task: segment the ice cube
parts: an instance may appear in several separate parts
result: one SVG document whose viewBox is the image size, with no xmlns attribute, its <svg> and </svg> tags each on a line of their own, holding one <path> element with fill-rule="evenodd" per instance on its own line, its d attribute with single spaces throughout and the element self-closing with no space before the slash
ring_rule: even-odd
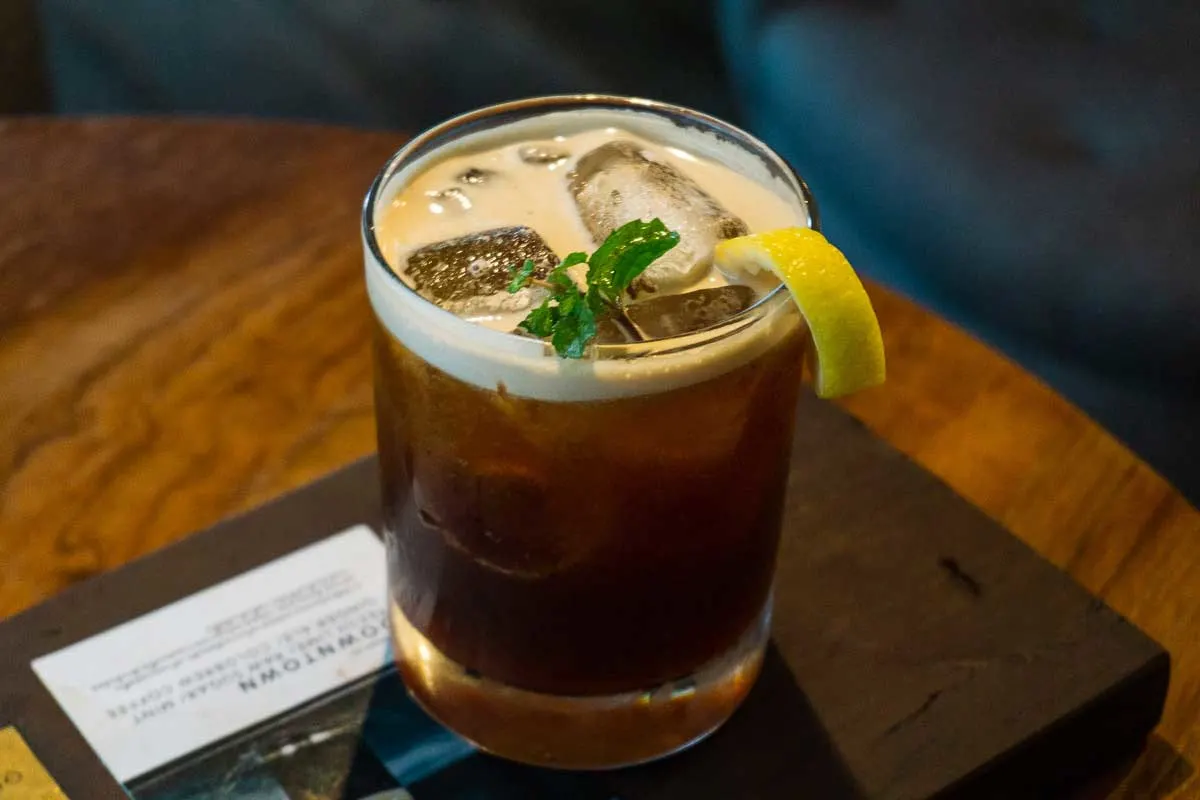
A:
<svg viewBox="0 0 1200 800">
<path fill-rule="evenodd" d="M 459 174 L 456 178 L 458 182 L 469 185 L 481 185 L 486 183 L 497 175 L 493 171 L 475 167 L 472 167 Z"/>
<path fill-rule="evenodd" d="M 616 228 L 634 219 L 648 220 L 657 217 L 670 229 L 680 233 L 681 243 L 646 269 L 646 277 L 662 289 L 683 288 L 704 276 L 711 262 L 712 249 L 719 240 L 748 234 L 746 224 L 723 207 L 689 177 L 671 165 L 648 158 L 638 145 L 630 141 L 618 140 L 600 146 L 581 157 L 567 178 L 581 218 L 598 245 Z"/>
<path fill-rule="evenodd" d="M 596 334 L 595 343 L 600 344 L 627 344 L 639 341 L 637 337 L 632 335 L 628 326 L 619 324 L 611 316 L 605 316 L 597 319 L 596 326 Z"/>
<path fill-rule="evenodd" d="M 552 478 L 540 463 L 522 463 L 517 454 L 504 461 L 479 456 L 469 460 L 440 458 L 422 453 L 414 457 L 414 499 L 422 523 L 441 532 L 446 543 L 487 569 L 507 575 L 526 578 L 544 577 L 567 569 L 588 555 L 596 537 L 561 536 L 561 529 L 545 521 L 557 519 L 558 503 L 551 489 Z M 499 403 L 511 403 L 501 395 L 496 398 Z"/>
<path fill-rule="evenodd" d="M 518 150 L 518 155 L 521 160 L 529 164 L 554 169 L 562 165 L 570 156 L 569 152 L 553 144 L 541 143 L 533 143 L 521 146 Z"/>
<path fill-rule="evenodd" d="M 646 338 L 664 338 L 699 331 L 717 324 L 732 317 L 750 307 L 757 300 L 757 293 L 746 285 L 729 285 L 672 295 L 658 295 L 627 306 L 626 314 Z"/>
<path fill-rule="evenodd" d="M 525 311 L 540 303 L 549 293 L 541 287 L 528 287 L 511 294 L 506 289 L 489 295 L 441 303 L 441 307 L 459 316 L 475 321 L 483 322 L 490 318 Z"/>
<path fill-rule="evenodd" d="M 536 232 L 524 225 L 489 230 L 421 247 L 408 255 L 405 271 L 418 293 L 440 306 L 462 316 L 471 316 L 520 311 L 542 301 L 547 291 L 538 287 L 528 287 L 515 294 L 507 293 L 512 267 L 531 259 L 536 265 L 534 276 L 543 278 L 560 260 Z"/>
</svg>

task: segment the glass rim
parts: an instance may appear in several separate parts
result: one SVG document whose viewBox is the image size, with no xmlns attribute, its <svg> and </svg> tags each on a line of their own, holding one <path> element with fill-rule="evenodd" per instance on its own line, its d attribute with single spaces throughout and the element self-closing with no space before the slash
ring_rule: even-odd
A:
<svg viewBox="0 0 1200 800">
<path fill-rule="evenodd" d="M 389 282 L 417 300 L 434 308 L 440 308 L 406 283 L 389 264 L 378 243 L 375 227 L 376 205 L 391 178 L 405 162 L 451 139 L 477 123 L 510 116 L 519 119 L 531 114 L 588 109 L 626 110 L 654 114 L 667 119 L 683 119 L 702 126 L 773 164 L 780 174 L 790 180 L 803 202 L 809 228 L 820 232 L 819 213 L 815 198 L 806 182 L 789 162 L 763 141 L 741 128 L 714 116 L 688 107 L 644 98 L 609 94 L 581 93 L 536 96 L 487 105 L 449 118 L 415 135 L 390 156 L 374 179 L 364 199 L 361 220 L 361 232 L 370 257 L 368 268 L 382 271 Z M 637 355 L 640 349 L 649 347 L 656 353 L 670 353 L 703 345 L 710 337 L 720 339 L 749 327 L 782 299 L 789 299 L 787 287 L 781 283 L 741 312 L 701 330 L 634 342 L 605 344 L 591 343 L 589 349 L 595 358 Z M 445 312 L 464 324 L 480 327 L 450 312 Z M 499 331 L 492 331 L 505 336 L 519 337 Z"/>
</svg>

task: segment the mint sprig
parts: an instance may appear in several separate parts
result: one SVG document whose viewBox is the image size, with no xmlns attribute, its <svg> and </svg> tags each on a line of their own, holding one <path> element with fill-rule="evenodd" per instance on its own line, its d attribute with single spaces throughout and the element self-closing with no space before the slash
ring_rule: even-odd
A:
<svg viewBox="0 0 1200 800">
<path fill-rule="evenodd" d="M 533 260 L 527 259 L 523 264 L 512 268 L 513 276 L 507 288 L 509 293 L 515 293 L 526 286 L 532 278 L 537 266 Z"/>
<path fill-rule="evenodd" d="M 531 260 L 512 267 L 513 276 L 507 290 L 513 294 L 532 283 L 550 290 L 550 295 L 517 325 L 532 335 L 549 339 L 561 358 L 582 358 L 589 342 L 596 336 L 596 318 L 606 313 L 622 315 L 625 293 L 646 268 L 678 243 L 679 235 L 656 218 L 648 222 L 633 220 L 614 230 L 590 257 L 584 252 L 571 252 L 542 281 L 534 277 L 535 265 Z M 581 290 L 567 272 L 568 268 L 587 262 L 586 291 Z"/>
</svg>

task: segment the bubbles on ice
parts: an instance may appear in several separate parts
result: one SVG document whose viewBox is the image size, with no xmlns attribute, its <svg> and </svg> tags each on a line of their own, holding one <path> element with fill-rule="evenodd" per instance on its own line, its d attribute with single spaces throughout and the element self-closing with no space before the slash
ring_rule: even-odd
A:
<svg viewBox="0 0 1200 800">
<path fill-rule="evenodd" d="M 682 288 L 702 277 L 709 268 L 713 246 L 720 240 L 749 233 L 746 223 L 727 210 L 690 178 L 669 164 L 649 158 L 637 144 L 626 140 L 616 140 L 602 145 L 582 156 L 566 178 L 582 220 L 595 241 L 600 243 L 616 228 L 630 220 L 660 218 L 668 228 L 680 232 L 681 241 L 676 247 L 649 267 L 645 276 L 662 290 Z"/>
<path fill-rule="evenodd" d="M 596 344 L 627 344 L 639 341 L 657 339 L 697 332 L 719 324 L 746 310 L 758 300 L 759 294 L 747 285 L 729 285 L 676 294 L 656 295 L 625 306 L 623 320 L 608 314 L 597 319 Z"/>
<path fill-rule="evenodd" d="M 422 247 L 408 254 L 405 271 L 415 290 L 428 300 L 461 316 L 475 316 L 521 311 L 541 302 L 547 294 L 541 287 L 528 287 L 514 294 L 507 293 L 511 267 L 532 259 L 536 265 L 535 275 L 542 278 L 560 261 L 538 233 L 524 225 L 488 230 Z"/>
<path fill-rule="evenodd" d="M 662 338 L 700 331 L 722 322 L 749 308 L 757 300 L 757 294 L 751 287 L 743 285 L 729 285 L 670 295 L 660 295 L 626 306 L 626 314 L 644 336 L 651 338 Z"/>
<path fill-rule="evenodd" d="M 493 179 L 497 175 L 494 171 L 476 167 L 470 167 L 458 175 L 456 179 L 458 182 L 469 185 L 482 185 Z"/>
<path fill-rule="evenodd" d="M 566 150 L 552 143 L 531 143 L 518 147 L 518 156 L 524 163 L 554 169 L 566 162 L 570 155 Z"/>
<path fill-rule="evenodd" d="M 424 194 L 431 200 L 430 211 L 437 214 L 460 211 L 461 212 L 469 211 L 473 206 L 468 194 L 458 187 L 451 187 L 441 190 L 429 191 Z"/>
</svg>

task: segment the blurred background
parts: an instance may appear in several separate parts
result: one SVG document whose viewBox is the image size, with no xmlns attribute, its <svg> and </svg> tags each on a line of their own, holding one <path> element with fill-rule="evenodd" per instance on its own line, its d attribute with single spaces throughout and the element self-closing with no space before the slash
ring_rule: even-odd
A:
<svg viewBox="0 0 1200 800">
<path fill-rule="evenodd" d="M 748 127 L 787 157 L 815 190 L 827 233 L 862 271 L 972 331 L 1051 384 L 1128 444 L 1196 503 L 1200 500 L 1200 3 L 1189 0 L 1015 0 L 965 4 L 954 0 L 99 0 L 0 0 L 0 113 L 250 115 L 413 132 L 452 114 L 495 101 L 536 94 L 588 91 L 641 95 L 696 107 Z"/>
</svg>

